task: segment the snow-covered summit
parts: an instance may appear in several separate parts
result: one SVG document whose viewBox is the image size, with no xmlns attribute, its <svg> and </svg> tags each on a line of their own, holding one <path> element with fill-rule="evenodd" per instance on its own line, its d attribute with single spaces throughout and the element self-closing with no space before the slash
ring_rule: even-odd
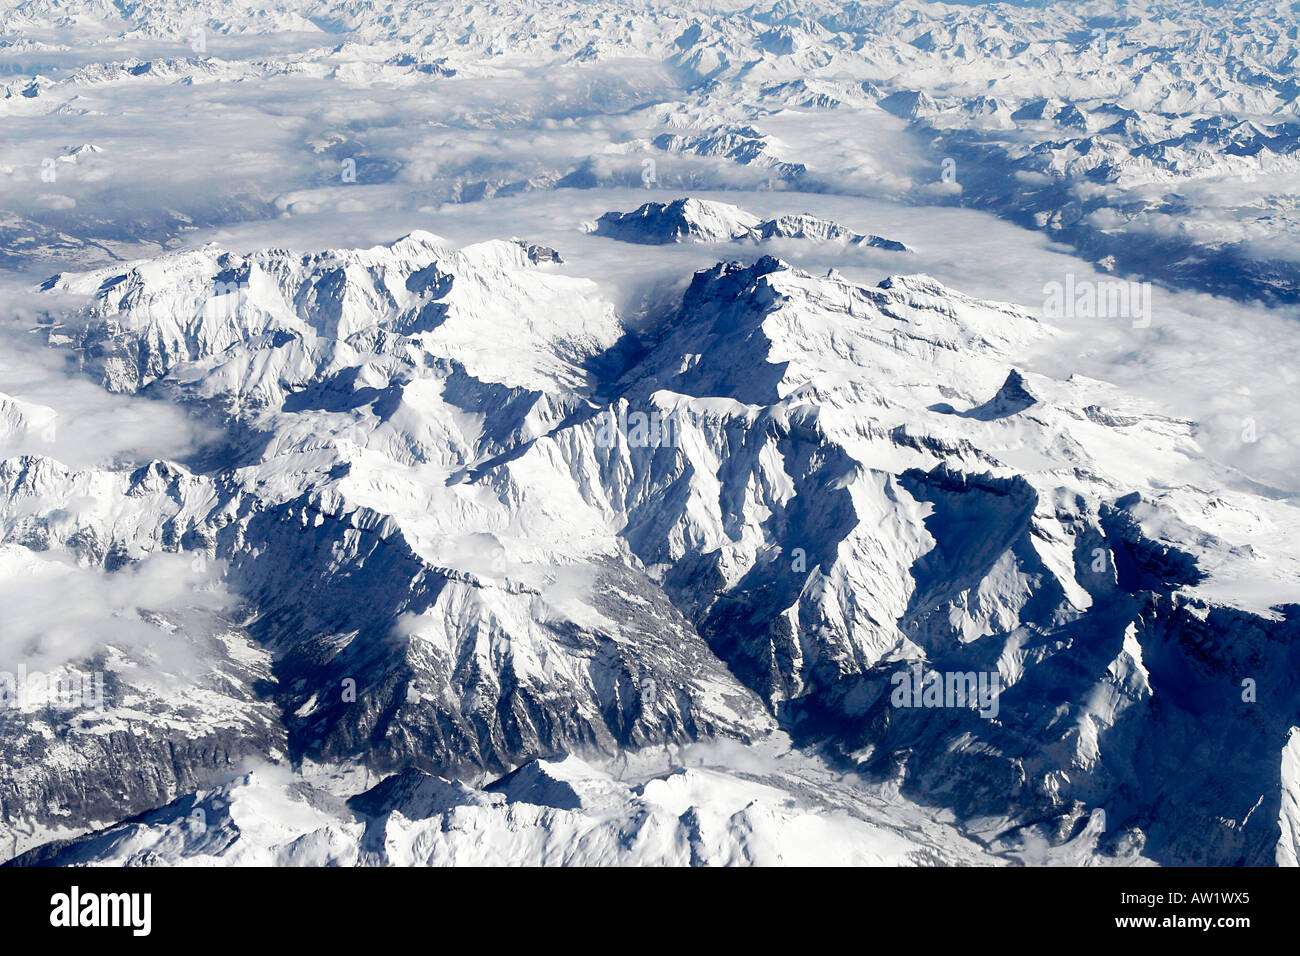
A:
<svg viewBox="0 0 1300 956">
<path fill-rule="evenodd" d="M 859 234 L 835 222 L 807 214 L 786 215 L 765 220 L 734 205 L 713 201 L 685 198 L 666 203 L 648 202 L 628 213 L 607 212 L 591 227 L 594 233 L 623 241 L 644 244 L 660 244 L 684 242 L 718 243 L 746 241 L 760 243 L 775 239 L 790 239 L 907 251 L 903 243 L 873 235 Z"/>
<path fill-rule="evenodd" d="M 609 212 L 601 216 L 594 229 L 597 234 L 624 241 L 646 244 L 661 244 L 687 241 L 700 242 L 725 242 L 745 233 L 759 222 L 759 218 L 731 204 L 687 197 L 666 203 L 649 202 L 627 213 Z"/>
</svg>

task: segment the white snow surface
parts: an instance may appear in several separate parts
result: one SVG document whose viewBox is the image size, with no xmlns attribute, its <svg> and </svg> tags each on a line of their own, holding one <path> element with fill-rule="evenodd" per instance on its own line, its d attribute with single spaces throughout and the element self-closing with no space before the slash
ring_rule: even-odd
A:
<svg viewBox="0 0 1300 956">
<path fill-rule="evenodd" d="M 1293 406 L 1300 346 L 1300 88 L 1294 11 L 1267 2 L 1064 5 L 598 0 L 469 2 L 23 0 L 7 9 L 0 35 L 0 278 L 0 685 L 0 802 L 0 854 L 100 865 L 1297 864 L 1299 851 L 1300 423 Z M 998 712 L 894 705 L 890 678 L 913 666 L 998 677 Z M 1148 315 L 1051 314 L 1047 290 L 1124 281 L 1152 298 Z M 102 678 L 103 700 L 63 706 L 51 679 Z"/>
</svg>

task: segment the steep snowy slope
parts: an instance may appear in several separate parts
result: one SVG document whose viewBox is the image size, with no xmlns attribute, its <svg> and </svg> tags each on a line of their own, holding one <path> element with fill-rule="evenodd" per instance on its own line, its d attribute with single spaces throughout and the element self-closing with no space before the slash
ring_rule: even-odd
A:
<svg viewBox="0 0 1300 956">
<path fill-rule="evenodd" d="M 428 236 L 412 236 L 383 249 L 304 257 L 275 251 L 241 260 L 212 250 L 138 265 L 122 273 L 58 278 L 47 289 L 94 295 L 76 339 L 81 357 L 109 389 L 157 392 L 224 418 L 231 432 L 225 467 L 206 474 L 158 461 L 127 484 L 107 473 L 71 473 L 42 458 L 10 459 L 5 494 L 5 539 L 62 551 L 106 570 L 165 551 L 189 552 L 198 563 L 224 562 L 227 584 L 253 607 L 245 627 L 273 653 L 276 686 L 263 693 L 284 709 L 293 757 L 360 760 L 381 770 L 413 765 L 445 772 L 504 768 L 522 757 L 580 747 L 604 751 L 721 733 L 749 737 L 773 726 L 755 697 L 730 675 L 608 528 L 544 537 L 534 532 L 563 506 L 552 491 L 464 481 L 468 470 L 504 457 L 584 409 L 589 360 L 616 343 L 620 326 L 589 283 L 546 272 L 551 253 L 506 242 L 450 251 Z M 89 502 L 81 489 L 90 483 L 104 490 Z"/>
<path fill-rule="evenodd" d="M 159 461 L 124 485 L 110 474 L 67 472 L 36 456 L 13 460 L 0 514 L 4 535 L 108 569 L 174 550 L 225 562 L 225 584 L 250 605 L 246 631 L 268 650 L 292 759 L 473 776 L 566 751 L 599 754 L 713 736 L 759 739 L 780 723 L 905 795 L 950 806 L 1004 852 L 1074 836 L 1094 807 L 1108 808 L 1102 851 L 1123 857 L 1137 849 L 1159 862 L 1263 862 L 1283 852 L 1279 780 L 1296 692 L 1296 511 L 1285 503 L 1225 490 L 1219 467 L 1199 456 L 1191 423 L 1158 417 L 1099 381 L 1056 381 L 1017 370 L 1016 359 L 1056 333 L 1023 309 L 971 299 L 923 276 L 891 277 L 874 288 L 805 273 L 769 256 L 697 273 L 676 312 L 630 336 L 591 283 L 556 272 L 554 252 L 514 241 L 453 248 L 420 233 L 383 248 L 305 255 L 275 249 L 241 258 L 211 249 L 47 281 L 46 292 L 90 298 L 76 319 L 49 327 L 109 389 L 143 392 L 217 417 L 230 437 L 219 466 L 197 471 Z M 915 668 L 995 676 L 1001 694 L 981 707 L 899 708 L 890 691 Z M 77 496 L 87 482 L 105 489 L 90 503 Z"/>
</svg>

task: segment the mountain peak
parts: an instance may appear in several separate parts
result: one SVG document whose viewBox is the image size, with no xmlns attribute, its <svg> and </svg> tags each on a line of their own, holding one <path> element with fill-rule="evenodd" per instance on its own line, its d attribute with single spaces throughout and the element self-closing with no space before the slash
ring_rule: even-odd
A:
<svg viewBox="0 0 1300 956">
<path fill-rule="evenodd" d="M 760 222 L 757 217 L 731 204 L 687 197 L 668 202 L 648 202 L 628 213 L 607 212 L 596 222 L 595 233 L 624 241 L 646 244 L 660 244 L 682 242 L 715 242 L 728 241 Z"/>
</svg>

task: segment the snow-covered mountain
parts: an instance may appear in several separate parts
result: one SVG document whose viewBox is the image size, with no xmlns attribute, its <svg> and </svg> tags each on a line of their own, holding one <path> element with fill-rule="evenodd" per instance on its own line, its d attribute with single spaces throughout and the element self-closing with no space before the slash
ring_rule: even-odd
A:
<svg viewBox="0 0 1300 956">
<path fill-rule="evenodd" d="M 170 554 L 222 568 L 221 583 L 240 598 L 240 655 L 270 654 L 260 696 L 278 713 L 290 762 L 480 778 L 571 751 L 610 761 L 622 752 L 717 737 L 756 742 L 778 726 L 908 799 L 952 806 L 971 827 L 1028 828 L 1069 841 L 1095 806 L 1113 807 L 1101 852 L 1171 862 L 1263 862 L 1295 851 L 1278 833 L 1284 810 L 1277 784 L 1296 698 L 1294 584 L 1300 577 L 1293 506 L 1225 488 L 1225 477 L 1198 454 L 1192 423 L 1155 415 L 1102 382 L 1025 374 L 1016 361 L 1055 330 L 1020 308 L 972 299 L 923 276 L 894 276 L 874 287 L 805 272 L 769 256 L 698 272 L 674 312 L 631 332 L 590 282 L 558 271 L 556 252 L 515 240 L 456 248 L 425 232 L 374 249 L 230 254 L 213 247 L 46 281 L 43 294 L 83 297 L 82 311 L 45 329 L 109 389 L 179 404 L 220 422 L 228 441 L 203 467 L 157 461 L 131 474 L 68 469 L 33 453 L 6 461 L 0 520 L 5 540 L 115 575 Z M 72 766 L 89 773 L 116 722 L 158 741 L 193 732 L 170 722 L 172 708 L 225 727 L 249 685 L 199 700 L 190 687 L 150 700 L 159 728 L 126 717 L 135 688 L 127 673 L 110 681 L 104 712 L 58 728 Z M 890 692 L 910 669 L 996 674 L 1002 691 L 994 720 L 973 707 L 898 709 Z M 57 820 L 30 797 L 62 786 L 44 766 L 27 770 L 21 827 L 103 822 L 97 805 Z M 281 753 L 264 717 L 257 730 L 231 729 L 221 764 Z M 114 758 L 180 794 L 191 780 L 137 747 Z M 1253 677 L 1282 708 L 1243 704 L 1242 677 Z M 122 816 L 157 804 L 157 789 L 120 794 Z M 16 717 L 30 734 L 57 732 L 40 710 Z M 196 649 L 201 669 L 216 666 L 221 649 Z"/>
<path fill-rule="evenodd" d="M 504 866 L 575 865 L 997 865 L 1006 863 L 954 829 L 905 804 L 865 796 L 862 790 L 808 761 L 789 766 L 739 768 L 685 754 L 689 764 L 666 770 L 650 766 L 597 768 L 572 755 L 556 761 L 533 760 L 483 790 L 408 768 L 348 800 L 270 768 L 238 775 L 228 783 L 183 798 L 138 819 L 69 843 L 51 844 L 18 860 L 19 865 L 269 865 L 284 866 L 365 865 L 481 865 Z M 1088 835 L 1052 852 L 1063 860 L 1089 855 L 1096 842 Z"/>
<path fill-rule="evenodd" d="M 96 864 L 1298 864 L 1300 859 L 1300 526 L 1287 395 L 1297 295 L 1297 35 L 1293 11 L 1258 1 L 1229 7 L 777 2 L 667 6 L 635 0 L 357 3 L 23 0 L 0 24 L 0 115 L 16 134 L 0 153 L 0 545 L 0 855 L 23 863 Z"/>
<path fill-rule="evenodd" d="M 610 212 L 601 216 L 590 228 L 595 234 L 630 242 L 650 245 L 681 242 L 763 242 L 774 239 L 799 239 L 819 242 L 907 251 L 906 244 L 878 236 L 858 234 L 838 223 L 807 214 L 787 215 L 764 220 L 731 204 L 685 198 L 668 203 L 649 202 L 627 213 Z"/>
<path fill-rule="evenodd" d="M 704 242 L 726 242 L 746 235 L 761 222 L 758 217 L 730 204 L 686 198 L 667 203 L 649 202 L 627 213 L 609 212 L 599 218 L 593 230 L 598 234 L 625 241 L 649 244 L 659 244 L 685 241 Z"/>
<path fill-rule="evenodd" d="M 1295 189 L 1300 133 L 1294 15 L 1272 3 L 1194 6 L 1173 0 L 1136 8 L 1119 3 L 949 6 L 912 0 L 664 6 L 629 0 L 436 4 L 411 0 L 380 10 L 352 0 L 259 4 L 229 0 L 194 9 L 186 3 L 108 4 L 93 0 L 23 0 L 0 27 L 0 49 L 12 62 L 12 78 L 0 85 L 0 113 L 37 134 L 0 156 L 8 217 L 0 223 L 0 253 L 8 263 L 102 255 L 102 250 L 178 236 L 194 225 L 260 219 L 278 205 L 308 207 L 327 184 L 403 184 L 417 207 L 431 197 L 466 202 L 530 192 L 614 184 L 673 188 L 778 188 L 965 204 L 1038 229 L 1123 273 L 1236 297 L 1295 303 L 1299 284 Z M 119 138 L 112 117 L 145 100 L 178 132 L 196 103 L 209 134 L 188 141 L 194 176 L 160 198 L 141 186 L 168 161 Z M 391 118 L 359 125 L 340 118 L 356 89 L 381 86 Z M 277 90 L 297 120 L 252 129 L 236 115 L 243 108 L 256 117 Z M 69 156 L 67 140 L 50 141 L 60 122 L 93 135 L 96 156 Z M 274 164 L 230 158 L 223 145 L 226 132 L 279 159 Z M 408 127 L 430 96 L 443 105 L 445 117 Z"/>
</svg>

